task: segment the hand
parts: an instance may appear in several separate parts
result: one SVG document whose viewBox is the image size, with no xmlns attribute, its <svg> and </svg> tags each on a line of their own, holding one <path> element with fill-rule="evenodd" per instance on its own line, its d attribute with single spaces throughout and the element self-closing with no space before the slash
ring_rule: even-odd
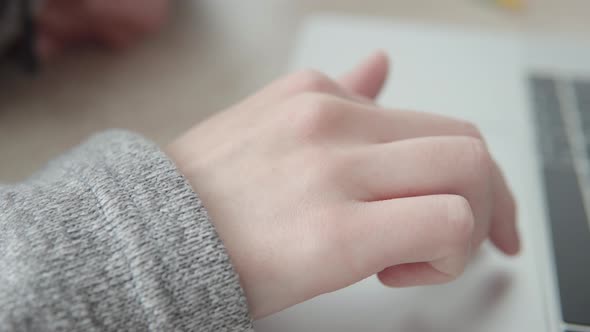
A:
<svg viewBox="0 0 590 332">
<path fill-rule="evenodd" d="M 298 73 L 277 81 L 253 96 L 197 126 L 171 144 L 167 151 L 200 195 L 240 277 L 253 317 L 260 318 L 321 294 L 342 288 L 377 273 L 384 285 L 399 287 L 449 282 L 461 274 L 472 252 L 488 237 L 504 253 L 512 255 L 519 251 L 519 241 L 515 224 L 515 202 L 475 126 L 466 122 L 426 113 L 386 110 L 377 106 L 371 101 L 379 92 L 387 74 L 387 58 L 378 52 L 338 82 L 312 71 Z"/>
<path fill-rule="evenodd" d="M 113 48 L 125 47 L 139 38 L 160 28 L 166 20 L 170 4 L 168 0 L 44 0 L 37 19 L 39 34 L 37 44 L 37 50 L 42 60 L 53 58 L 71 47 L 86 43 L 98 43 Z"/>
</svg>

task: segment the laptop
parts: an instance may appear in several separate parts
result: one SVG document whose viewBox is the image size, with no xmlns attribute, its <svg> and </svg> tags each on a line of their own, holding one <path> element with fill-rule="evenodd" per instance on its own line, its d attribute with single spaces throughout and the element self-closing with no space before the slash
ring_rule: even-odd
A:
<svg viewBox="0 0 590 332">
<path fill-rule="evenodd" d="M 430 112 L 467 119 L 478 125 L 511 185 L 519 205 L 519 225 L 523 242 L 523 252 L 516 258 L 506 258 L 486 243 L 459 279 L 446 285 L 398 289 L 384 288 L 374 276 L 343 290 L 323 295 L 257 322 L 256 327 L 259 332 L 280 331 L 284 332 L 315 331 L 461 332 L 590 331 L 590 81 L 590 43 L 552 36 L 535 36 L 462 27 L 376 20 L 367 18 L 332 16 L 313 16 L 303 24 L 295 49 L 291 69 L 312 67 L 335 76 L 344 72 L 375 49 L 384 49 L 393 59 L 393 72 L 380 100 L 380 105 Z"/>
</svg>

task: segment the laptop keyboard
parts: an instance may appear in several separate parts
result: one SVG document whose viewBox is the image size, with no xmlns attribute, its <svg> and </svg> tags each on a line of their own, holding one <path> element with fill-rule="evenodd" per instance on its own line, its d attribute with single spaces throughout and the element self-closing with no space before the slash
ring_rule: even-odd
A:
<svg viewBox="0 0 590 332">
<path fill-rule="evenodd" d="M 577 97 L 577 107 L 581 116 L 581 124 L 584 132 L 586 136 L 586 142 L 585 140 L 587 154 L 590 155 L 590 80 L 588 81 L 576 80 L 573 84 L 574 91 Z"/>
<path fill-rule="evenodd" d="M 536 122 L 537 136 L 541 154 L 546 198 L 552 236 L 552 240 L 562 314 L 564 323 L 581 326 L 590 326 L 590 218 L 590 139 L 590 81 L 567 79 L 540 75 L 536 75 L 530 78 L 530 85 Z"/>
</svg>

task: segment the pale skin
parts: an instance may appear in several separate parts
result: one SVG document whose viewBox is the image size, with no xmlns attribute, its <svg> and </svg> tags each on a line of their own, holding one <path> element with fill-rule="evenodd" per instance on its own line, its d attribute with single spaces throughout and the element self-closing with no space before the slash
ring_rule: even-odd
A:
<svg viewBox="0 0 590 332">
<path fill-rule="evenodd" d="M 240 278 L 252 317 L 258 319 L 319 295 L 342 288 L 376 274 L 384 286 L 401 287 L 446 283 L 460 276 L 473 252 L 487 239 L 506 255 L 516 255 L 520 249 L 514 200 L 478 129 L 471 123 L 427 113 L 386 109 L 376 104 L 375 100 L 388 76 L 388 58 L 382 53 L 375 53 L 337 81 L 315 71 L 303 71 L 278 80 L 241 102 L 199 124 L 169 145 L 165 150 L 200 196 Z M 116 48 L 124 47 L 147 33 L 157 30 L 166 20 L 170 0 L 46 0 L 38 18 L 39 29 L 38 52 L 45 61 L 77 45 L 92 42 Z"/>
<path fill-rule="evenodd" d="M 314 71 L 303 71 L 278 80 L 247 99 L 199 124 L 169 145 L 166 150 L 202 199 L 239 275 L 253 318 L 258 319 L 319 295 L 337 290 L 376 274 L 381 282 L 387 286 L 400 287 L 446 283 L 460 276 L 473 252 L 487 239 L 506 255 L 517 255 L 520 245 L 516 225 L 516 209 L 513 197 L 477 128 L 468 122 L 426 113 L 386 109 L 373 102 L 385 82 L 388 71 L 388 58 L 382 53 L 375 53 L 338 81 Z"/>
</svg>

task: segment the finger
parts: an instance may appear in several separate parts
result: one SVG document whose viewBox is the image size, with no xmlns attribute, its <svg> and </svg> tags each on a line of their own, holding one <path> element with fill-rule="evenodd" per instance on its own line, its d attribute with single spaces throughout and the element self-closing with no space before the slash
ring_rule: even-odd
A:
<svg viewBox="0 0 590 332">
<path fill-rule="evenodd" d="M 381 283 L 390 287 L 405 287 L 429 285 L 445 283 L 453 279 L 453 277 L 434 268 L 432 264 L 423 262 L 418 263 L 410 263 L 389 267 L 378 273 L 377 275 Z"/>
<path fill-rule="evenodd" d="M 449 117 L 423 112 L 399 110 L 387 110 L 371 105 L 352 105 L 348 107 L 364 108 L 365 113 L 371 112 L 371 117 L 372 126 L 370 131 L 373 135 L 373 141 L 376 143 L 383 143 L 419 137 L 432 136 L 468 136 L 477 138 L 481 138 L 480 134 L 474 126 L 467 122 Z"/>
<path fill-rule="evenodd" d="M 389 121 L 389 137 L 383 137 L 388 126 L 374 127 L 373 131 L 377 137 L 381 135 L 380 139 L 400 140 L 425 136 L 435 136 L 460 135 L 483 139 L 479 131 L 472 125 L 466 122 L 432 114 L 416 112 L 402 111 L 398 112 L 383 112 L 392 117 Z M 496 162 L 492 162 L 493 201 L 494 205 L 492 213 L 490 231 L 490 239 L 498 249 L 508 255 L 516 255 L 520 250 L 520 238 L 518 234 L 516 215 L 516 204 L 513 196 Z M 376 129 L 380 129 L 381 133 L 376 133 Z"/>
<path fill-rule="evenodd" d="M 383 51 L 379 51 L 370 56 L 358 65 L 351 71 L 343 76 L 339 81 L 342 86 L 349 91 L 360 96 L 374 100 L 379 94 L 385 84 L 389 69 L 389 63 L 388 56 Z"/>
<path fill-rule="evenodd" d="M 216 117 L 216 124 L 219 128 L 220 133 L 232 128 L 241 128 L 259 123 L 272 114 L 275 114 L 279 104 L 286 102 L 293 98 L 308 94 L 334 96 L 343 99 L 353 98 L 341 87 L 324 74 L 311 70 L 306 70 L 288 76 L 278 80 L 264 88 L 259 92 L 236 105 L 232 106 L 228 112 L 219 113 Z M 242 112 L 243 109 L 253 110 L 250 112 Z"/>
<path fill-rule="evenodd" d="M 297 95 L 305 93 L 322 93 L 339 97 L 359 103 L 366 104 L 373 104 L 372 100 L 377 96 L 385 83 L 389 69 L 389 65 L 387 55 L 383 52 L 377 52 L 361 63 L 349 73 L 337 82 L 320 72 L 313 70 L 304 70 L 282 78 L 272 83 L 253 96 L 243 102 L 238 106 L 248 105 L 249 107 L 260 108 Z"/>
<path fill-rule="evenodd" d="M 374 105 L 360 103 L 350 99 L 337 96 L 339 98 L 333 98 L 334 106 L 341 110 L 342 117 L 350 117 L 349 122 L 356 128 L 346 128 L 343 132 L 345 135 L 348 130 L 357 131 L 364 131 L 364 136 L 369 143 L 385 143 L 412 138 L 430 136 L 469 136 L 479 138 L 481 137 L 475 127 L 464 121 L 438 115 L 422 112 L 398 110 L 385 110 Z"/>
<path fill-rule="evenodd" d="M 354 99 L 351 95 L 325 74 L 317 71 L 308 69 L 300 71 L 277 80 L 270 84 L 254 95 L 237 105 L 238 108 L 246 107 L 260 110 L 265 109 L 267 105 L 272 105 L 290 98 L 300 95 L 310 93 L 331 95 L 340 97 L 346 99 Z"/>
<path fill-rule="evenodd" d="M 324 109 L 338 110 L 338 112 L 333 112 L 331 129 L 336 133 L 340 133 L 340 139 L 362 139 L 364 143 L 386 143 L 411 138 L 431 136 L 465 136 L 479 138 L 477 130 L 465 122 L 445 117 L 422 112 L 404 111 L 386 111 L 373 105 L 364 104 L 338 96 L 317 94 L 307 94 L 307 96 L 321 97 L 315 99 L 325 105 Z M 300 109 L 306 108 L 304 104 Z"/>
<path fill-rule="evenodd" d="M 350 106 L 354 107 L 354 104 L 373 104 L 372 98 L 376 96 L 384 84 L 388 69 L 388 58 L 383 52 L 377 52 L 344 77 L 341 82 L 336 82 L 324 74 L 314 70 L 304 70 L 284 77 L 275 81 L 244 101 L 232 107 L 232 109 L 251 109 L 255 111 L 248 114 L 233 115 L 234 122 L 241 125 L 258 122 L 261 118 L 266 116 L 276 108 L 268 106 L 305 93 L 324 94 L 338 97 L 352 102 Z M 229 117 L 229 115 L 220 114 L 220 117 Z"/>
<path fill-rule="evenodd" d="M 464 121 L 442 116 L 422 112 L 404 111 L 384 111 L 383 109 L 368 105 L 353 105 L 358 109 L 366 109 L 362 112 L 351 112 L 346 114 L 355 115 L 356 119 L 349 122 L 372 129 L 366 131 L 366 138 L 374 142 L 388 142 L 428 136 L 463 136 L 483 139 L 476 127 Z M 504 254 L 513 255 L 519 252 L 520 244 L 516 221 L 516 205 L 512 194 L 497 164 L 493 161 L 492 165 L 493 179 L 493 200 L 494 204 L 491 221 L 490 239 Z"/>
<path fill-rule="evenodd" d="M 338 81 L 335 81 L 320 72 L 312 70 L 305 70 L 286 77 L 275 82 L 261 92 L 258 98 L 263 99 L 269 99 L 263 97 L 274 96 L 273 100 L 278 100 L 304 93 L 324 93 L 361 103 L 372 104 L 372 101 L 366 99 L 373 99 L 377 96 L 384 85 L 388 74 L 389 66 L 388 56 L 382 51 L 375 53 L 363 61 L 356 67 Z M 257 99 L 256 95 L 253 99 Z"/>
<path fill-rule="evenodd" d="M 494 202 L 496 206 L 495 212 L 492 218 L 490 232 L 490 239 L 498 249 L 508 255 L 516 255 L 520 250 L 520 239 L 516 223 L 516 212 L 517 210 L 514 197 L 508 189 L 506 182 L 498 167 L 494 168 L 494 183 L 496 187 L 494 191 Z"/>
<path fill-rule="evenodd" d="M 309 93 L 298 96 L 296 100 L 292 99 L 285 102 L 296 102 L 296 105 L 290 105 L 300 110 L 303 115 L 315 115 L 310 118 L 315 121 L 319 119 L 323 122 L 321 136 L 327 139 L 335 139 L 343 143 L 349 143 L 353 142 L 367 144 L 389 143 L 410 138 L 433 136 L 464 136 L 478 138 L 477 131 L 464 122 L 427 113 L 404 111 L 387 112 L 373 105 L 363 104 L 338 96 L 319 93 Z M 244 117 L 239 124 L 248 123 L 248 119 Z M 309 116 L 304 116 L 303 120 L 308 120 Z"/>
<path fill-rule="evenodd" d="M 470 206 L 463 197 L 454 195 L 430 195 L 395 199 L 384 201 L 360 203 L 356 211 L 349 216 L 357 221 L 339 226 L 340 230 L 346 232 L 345 240 L 348 246 L 344 246 L 346 253 L 345 266 L 354 270 L 345 271 L 356 277 L 354 282 L 394 266 L 414 266 L 415 279 L 424 284 L 449 281 L 461 274 L 468 259 L 474 222 Z M 424 268 L 414 265 L 406 265 L 413 263 L 426 263 L 430 268 Z"/>
<path fill-rule="evenodd" d="M 477 222 L 474 234 L 474 247 L 478 246 L 488 235 L 492 204 L 491 159 L 481 141 L 470 137 L 439 137 L 416 138 L 385 144 L 373 145 L 367 148 L 359 149 L 350 155 L 351 162 L 344 166 L 364 171 L 354 173 L 344 185 L 349 186 L 347 190 L 355 193 L 357 199 L 364 201 L 372 201 L 387 200 L 396 198 L 437 194 L 453 194 L 465 197 L 469 202 Z"/>
</svg>

